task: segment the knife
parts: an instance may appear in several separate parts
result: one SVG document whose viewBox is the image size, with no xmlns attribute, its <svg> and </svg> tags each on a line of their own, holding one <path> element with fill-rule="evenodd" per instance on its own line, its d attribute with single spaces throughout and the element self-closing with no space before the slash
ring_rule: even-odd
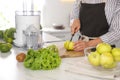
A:
<svg viewBox="0 0 120 80">
<path fill-rule="evenodd" d="M 70 41 L 72 41 L 74 34 L 72 34 Z"/>
</svg>

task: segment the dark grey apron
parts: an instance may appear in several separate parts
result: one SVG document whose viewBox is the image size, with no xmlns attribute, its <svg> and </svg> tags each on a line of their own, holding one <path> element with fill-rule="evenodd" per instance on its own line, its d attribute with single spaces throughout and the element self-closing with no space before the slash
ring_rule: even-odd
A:
<svg viewBox="0 0 120 80">
<path fill-rule="evenodd" d="M 104 9 L 105 11 L 104 7 L 105 9 L 105 3 L 90 4 L 86 3 L 81 3 L 80 11 L 79 16 L 80 21 L 81 25 L 80 32 L 84 35 L 88 36 L 89 37 L 98 37 L 106 33 L 107 31 L 108 33 L 109 26 L 106 19 L 105 13 Z"/>
</svg>

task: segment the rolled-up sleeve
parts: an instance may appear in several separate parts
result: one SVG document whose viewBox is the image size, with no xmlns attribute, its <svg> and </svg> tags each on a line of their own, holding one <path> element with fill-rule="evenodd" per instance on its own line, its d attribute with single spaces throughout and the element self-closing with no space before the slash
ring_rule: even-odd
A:
<svg viewBox="0 0 120 80">
<path fill-rule="evenodd" d="M 105 34 L 101 36 L 100 37 L 103 42 L 110 43 L 111 44 L 118 40 L 120 40 L 120 9 L 115 15 L 114 13 L 113 19 L 112 19 L 109 31 Z"/>
<path fill-rule="evenodd" d="M 76 0 L 73 5 L 73 6 L 70 16 L 70 20 L 77 19 L 79 18 L 79 15 L 80 3 L 81 0 Z"/>
</svg>

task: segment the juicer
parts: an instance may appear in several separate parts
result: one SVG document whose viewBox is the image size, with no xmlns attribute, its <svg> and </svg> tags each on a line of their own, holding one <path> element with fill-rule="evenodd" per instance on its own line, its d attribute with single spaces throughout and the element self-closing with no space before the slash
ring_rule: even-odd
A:
<svg viewBox="0 0 120 80">
<path fill-rule="evenodd" d="M 24 32 L 27 31 L 25 30 L 30 28 L 27 28 L 31 26 L 34 27 L 37 31 L 36 32 L 40 31 L 40 11 L 34 11 L 33 0 L 31 0 L 31 10 L 29 10 L 31 11 L 27 10 L 27 4 L 25 3 L 28 3 L 24 0 L 23 3 L 23 10 L 21 11 L 16 11 L 15 14 L 15 21 L 16 33 L 14 34 L 15 40 L 13 42 L 15 46 L 20 47 L 25 47 L 27 45 L 26 40 L 26 36 Z M 32 31 L 31 29 L 31 33 L 34 32 L 36 31 Z"/>
</svg>

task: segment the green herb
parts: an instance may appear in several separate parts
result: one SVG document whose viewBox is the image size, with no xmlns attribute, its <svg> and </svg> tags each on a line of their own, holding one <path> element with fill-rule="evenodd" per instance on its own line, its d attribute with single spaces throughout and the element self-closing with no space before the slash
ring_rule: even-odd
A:
<svg viewBox="0 0 120 80">
<path fill-rule="evenodd" d="M 33 50 L 33 49 L 28 50 L 26 57 L 24 61 L 24 66 L 27 68 L 34 70 L 50 70 L 56 68 L 60 65 L 61 61 L 61 59 L 58 53 L 58 49 L 55 45 L 52 45 L 48 46 L 48 47 L 37 50 Z"/>
</svg>

